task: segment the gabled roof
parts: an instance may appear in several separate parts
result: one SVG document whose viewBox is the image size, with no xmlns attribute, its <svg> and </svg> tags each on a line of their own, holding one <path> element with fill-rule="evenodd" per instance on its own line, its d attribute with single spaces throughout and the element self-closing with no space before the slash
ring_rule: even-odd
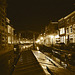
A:
<svg viewBox="0 0 75 75">
<path fill-rule="evenodd" d="M 65 17 L 63 18 L 66 19 L 72 15 L 75 14 L 75 11 L 74 11 Z"/>
</svg>

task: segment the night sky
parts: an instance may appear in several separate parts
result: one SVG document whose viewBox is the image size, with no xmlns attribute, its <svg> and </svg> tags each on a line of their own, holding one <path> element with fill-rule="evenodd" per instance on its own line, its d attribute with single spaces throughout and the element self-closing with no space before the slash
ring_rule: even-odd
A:
<svg viewBox="0 0 75 75">
<path fill-rule="evenodd" d="M 7 16 L 11 21 L 11 23 L 14 27 L 16 31 L 27 30 L 36 31 L 40 32 L 42 28 L 43 28 L 47 25 L 49 24 L 50 20 L 55 21 L 59 20 L 60 18 L 64 17 L 69 14 L 73 11 L 75 10 L 75 0 L 8 0 L 7 3 L 8 3 L 7 10 Z"/>
</svg>

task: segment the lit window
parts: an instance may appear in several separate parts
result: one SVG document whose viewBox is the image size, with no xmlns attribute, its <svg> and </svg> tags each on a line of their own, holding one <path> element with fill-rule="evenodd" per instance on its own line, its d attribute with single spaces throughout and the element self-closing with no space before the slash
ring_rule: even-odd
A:
<svg viewBox="0 0 75 75">
<path fill-rule="evenodd" d="M 11 26 L 8 25 L 8 33 L 11 33 Z"/>
<path fill-rule="evenodd" d="M 61 36 L 63 37 L 60 37 L 60 41 L 61 43 L 65 43 L 65 36 Z"/>
<path fill-rule="evenodd" d="M 65 32 L 65 28 L 61 28 L 60 30 L 60 34 L 64 34 Z"/>
<path fill-rule="evenodd" d="M 8 44 L 11 44 L 11 38 L 12 37 L 8 36 Z"/>
</svg>

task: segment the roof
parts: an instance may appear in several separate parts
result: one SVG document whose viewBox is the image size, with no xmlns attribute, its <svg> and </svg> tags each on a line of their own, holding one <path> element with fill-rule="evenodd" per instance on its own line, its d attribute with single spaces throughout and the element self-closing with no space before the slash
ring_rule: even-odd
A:
<svg viewBox="0 0 75 75">
<path fill-rule="evenodd" d="M 57 21 L 60 21 L 64 19 L 65 18 L 62 18 Z"/>
<path fill-rule="evenodd" d="M 66 19 L 72 15 L 75 14 L 75 11 L 74 11 L 65 17 L 63 18 Z"/>
</svg>

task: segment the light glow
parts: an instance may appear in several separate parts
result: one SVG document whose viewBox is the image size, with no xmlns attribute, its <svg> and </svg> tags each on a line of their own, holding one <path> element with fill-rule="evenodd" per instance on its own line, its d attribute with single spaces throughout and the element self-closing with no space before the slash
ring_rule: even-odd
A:
<svg viewBox="0 0 75 75">
<path fill-rule="evenodd" d="M 39 47 L 37 47 L 37 50 L 39 50 Z"/>
<path fill-rule="evenodd" d="M 51 37 L 50 35 L 51 39 L 55 36 L 51 35 Z"/>
<path fill-rule="evenodd" d="M 65 28 L 61 28 L 60 30 L 60 34 L 64 34 L 65 32 Z"/>
<path fill-rule="evenodd" d="M 40 42 L 39 38 L 36 42 L 37 43 L 39 43 Z"/>
<path fill-rule="evenodd" d="M 43 37 L 39 38 L 42 40 L 43 40 Z"/>
<path fill-rule="evenodd" d="M 59 35 L 56 35 L 55 38 L 59 38 Z"/>
</svg>

